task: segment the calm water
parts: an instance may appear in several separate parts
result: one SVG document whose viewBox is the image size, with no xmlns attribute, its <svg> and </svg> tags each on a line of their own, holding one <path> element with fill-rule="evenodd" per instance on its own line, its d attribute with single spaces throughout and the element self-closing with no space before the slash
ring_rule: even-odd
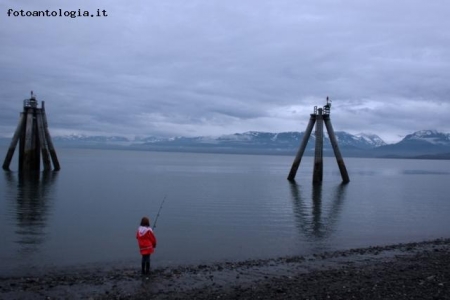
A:
<svg viewBox="0 0 450 300">
<path fill-rule="evenodd" d="M 286 180 L 294 157 L 208 154 L 170 153 L 69 149 L 57 149 L 62 168 L 60 172 L 20 178 L 17 172 L 2 172 L 0 179 L 0 223 L 2 234 L 0 251 L 1 275 L 42 271 L 49 267 L 92 266 L 130 266 L 138 264 L 140 258 L 134 234 L 142 216 L 147 215 L 154 219 L 163 198 L 167 196 L 155 229 L 159 244 L 152 261 L 153 266 L 162 266 L 273 257 L 410 241 L 418 241 L 450 236 L 450 161 L 345 158 L 351 182 L 347 185 L 340 185 L 341 177 L 334 158 L 326 158 L 324 164 L 324 183 L 320 186 L 312 186 L 312 157 L 304 157 L 294 184 Z M 1 149 L 0 154 L 3 162 L 6 149 Z M 12 169 L 17 169 L 17 163 L 13 160 Z"/>
</svg>

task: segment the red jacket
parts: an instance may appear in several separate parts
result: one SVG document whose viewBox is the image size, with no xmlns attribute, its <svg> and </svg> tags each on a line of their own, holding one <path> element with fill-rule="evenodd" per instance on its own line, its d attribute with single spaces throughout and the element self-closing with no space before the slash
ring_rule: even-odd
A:
<svg viewBox="0 0 450 300">
<path fill-rule="evenodd" d="M 145 255 L 152 254 L 157 244 L 157 241 L 155 236 L 151 228 L 150 227 L 140 226 L 137 231 L 136 236 L 140 250 L 140 254 Z"/>
</svg>

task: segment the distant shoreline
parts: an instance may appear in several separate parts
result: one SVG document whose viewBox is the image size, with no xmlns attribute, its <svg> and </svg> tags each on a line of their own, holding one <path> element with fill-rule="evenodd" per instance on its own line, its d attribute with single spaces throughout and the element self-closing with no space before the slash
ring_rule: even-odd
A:
<svg viewBox="0 0 450 300">
<path fill-rule="evenodd" d="M 41 276 L 24 276 L 0 277 L 0 297 L 11 299 L 35 299 L 58 298 L 81 299 L 148 299 L 156 296 L 160 299 L 262 299 L 306 299 L 313 296 L 317 299 L 326 299 L 328 294 L 333 299 L 348 299 L 354 296 L 358 299 L 434 299 L 450 299 L 450 239 L 438 239 L 430 241 L 353 249 L 342 251 L 320 253 L 308 256 L 297 256 L 268 259 L 218 263 L 214 264 L 155 269 L 149 277 L 141 277 L 138 268 L 124 268 L 109 270 L 92 269 L 57 271 Z"/>
<path fill-rule="evenodd" d="M 216 154 L 252 155 L 270 155 L 289 156 L 294 158 L 298 149 L 274 149 L 252 148 L 221 148 L 207 147 L 203 148 L 199 147 L 188 147 L 184 148 L 161 146 L 148 147 L 139 145 L 118 145 L 110 144 L 110 145 L 91 143 L 82 144 L 60 143 L 54 143 L 57 152 L 58 154 L 58 149 L 81 149 L 104 150 L 116 150 L 131 151 L 154 152 L 183 153 Z M 352 152 L 348 154 L 345 149 L 341 149 L 342 155 L 344 159 L 349 158 L 398 159 L 438 160 L 450 160 L 450 153 L 427 154 L 407 155 L 365 155 L 360 153 L 356 154 Z M 334 158 L 334 153 L 329 150 L 324 150 L 323 155 L 325 157 L 330 157 Z M 0 144 L 4 148 L 5 154 L 10 142 L 9 140 L 0 143 Z M 303 157 L 314 157 L 314 153 L 305 152 Z"/>
</svg>

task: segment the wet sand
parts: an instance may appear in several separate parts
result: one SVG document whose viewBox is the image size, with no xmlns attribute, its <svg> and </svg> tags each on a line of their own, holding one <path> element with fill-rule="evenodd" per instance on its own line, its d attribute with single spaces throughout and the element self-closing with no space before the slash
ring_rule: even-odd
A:
<svg viewBox="0 0 450 300">
<path fill-rule="evenodd" d="M 20 277 L 0 277 L 0 299 L 7 299 L 450 299 L 450 239 L 441 239 L 431 241 L 321 253 L 309 256 L 298 256 L 236 262 L 226 262 L 207 265 L 186 266 L 154 269 L 149 276 L 142 276 L 136 268 L 107 270 L 95 269 L 80 269 L 69 272 L 51 271 L 44 275 Z"/>
</svg>

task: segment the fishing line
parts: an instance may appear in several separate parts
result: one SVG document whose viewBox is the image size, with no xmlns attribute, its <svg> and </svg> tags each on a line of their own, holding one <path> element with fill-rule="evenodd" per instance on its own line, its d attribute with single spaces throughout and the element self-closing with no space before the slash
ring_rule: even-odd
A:
<svg viewBox="0 0 450 300">
<path fill-rule="evenodd" d="M 165 195 L 162 201 L 157 214 L 154 222 L 153 229 L 153 231 L 156 227 L 156 224 L 161 211 L 164 203 L 167 197 L 167 195 Z"/>
</svg>

